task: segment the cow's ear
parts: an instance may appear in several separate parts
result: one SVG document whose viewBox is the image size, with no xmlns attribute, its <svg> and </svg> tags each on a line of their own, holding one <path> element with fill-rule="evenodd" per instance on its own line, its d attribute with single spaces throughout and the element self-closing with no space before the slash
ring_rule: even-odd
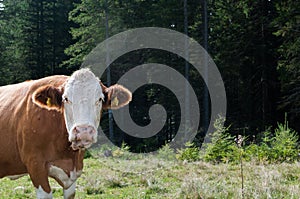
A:
<svg viewBox="0 0 300 199">
<path fill-rule="evenodd" d="M 58 88 L 51 85 L 47 85 L 39 88 L 34 92 L 32 97 L 33 103 L 34 103 L 40 107 L 43 108 L 50 110 L 55 110 L 60 111 L 62 106 L 62 96 L 63 92 L 61 88 Z"/>
<path fill-rule="evenodd" d="M 126 88 L 120 85 L 116 84 L 109 87 L 104 86 L 102 83 L 103 82 L 100 82 L 102 89 L 103 93 L 105 97 L 103 104 L 103 109 L 117 109 L 122 107 L 126 105 L 131 101 L 132 97 L 132 93 Z"/>
</svg>

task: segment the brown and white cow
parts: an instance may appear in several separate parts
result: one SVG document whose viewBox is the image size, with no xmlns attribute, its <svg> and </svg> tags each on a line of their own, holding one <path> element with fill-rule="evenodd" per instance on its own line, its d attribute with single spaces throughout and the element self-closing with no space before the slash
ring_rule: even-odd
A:
<svg viewBox="0 0 300 199">
<path fill-rule="evenodd" d="M 75 194 L 76 179 L 82 174 L 84 150 L 96 142 L 97 136 L 97 129 L 99 125 L 102 109 L 116 109 L 128 104 L 131 99 L 131 93 L 125 87 L 118 85 L 114 85 L 108 88 L 104 86 L 94 74 L 88 69 L 82 69 L 77 71 L 70 76 L 52 76 L 37 80 L 29 81 L 17 84 L 0 87 L 0 178 L 5 177 L 9 177 L 14 180 L 28 173 L 36 190 L 37 198 L 52 198 L 52 194 L 48 179 L 49 176 L 53 178 L 64 188 L 64 198 L 74 198 Z"/>
</svg>

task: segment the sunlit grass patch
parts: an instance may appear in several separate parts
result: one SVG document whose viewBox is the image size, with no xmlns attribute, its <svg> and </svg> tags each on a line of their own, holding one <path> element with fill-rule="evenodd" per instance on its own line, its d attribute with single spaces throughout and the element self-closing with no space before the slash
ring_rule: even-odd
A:
<svg viewBox="0 0 300 199">
<path fill-rule="evenodd" d="M 165 160 L 160 157 L 152 156 L 145 157 L 134 160 L 106 157 L 89 158 L 84 160 L 85 165 L 83 174 L 78 180 L 76 198 L 100 198 L 107 199 L 124 198 L 129 199 L 152 198 L 167 198 L 171 199 L 192 198 L 242 198 L 240 166 L 236 164 L 213 164 L 201 161 L 195 162 L 185 162 L 181 161 Z M 294 163 L 258 164 L 257 162 L 245 162 L 244 167 L 244 198 L 291 198 L 298 199 L 300 194 L 300 163 Z M 15 181 L 12 181 L 6 178 L 0 179 L 0 199 L 9 198 L 35 198 L 35 190 L 28 176 L 26 176 Z M 63 198 L 63 191 L 55 181 L 51 179 L 50 183 L 53 189 L 53 194 L 54 198 Z"/>
</svg>

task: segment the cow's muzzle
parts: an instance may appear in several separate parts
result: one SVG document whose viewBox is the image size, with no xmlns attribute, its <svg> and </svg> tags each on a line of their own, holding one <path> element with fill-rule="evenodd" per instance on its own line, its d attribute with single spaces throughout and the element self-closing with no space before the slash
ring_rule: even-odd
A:
<svg viewBox="0 0 300 199">
<path fill-rule="evenodd" d="M 93 126 L 87 125 L 80 125 L 75 127 L 74 127 L 72 131 L 71 140 L 70 140 L 72 144 L 71 147 L 75 150 L 86 148 L 89 148 L 92 144 L 96 142 L 96 130 Z"/>
</svg>

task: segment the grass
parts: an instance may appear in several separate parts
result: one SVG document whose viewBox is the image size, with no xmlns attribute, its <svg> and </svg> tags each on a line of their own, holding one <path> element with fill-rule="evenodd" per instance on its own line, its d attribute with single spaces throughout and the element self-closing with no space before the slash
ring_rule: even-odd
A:
<svg viewBox="0 0 300 199">
<path fill-rule="evenodd" d="M 239 165 L 225 164 L 212 164 L 204 162 L 185 162 L 173 160 L 164 160 L 153 155 L 149 156 L 141 156 L 132 159 L 116 158 L 106 158 L 101 156 L 84 160 L 85 165 L 83 175 L 78 179 L 76 198 L 102 198 L 106 199 L 127 198 L 135 199 L 168 198 L 172 199 L 175 198 L 212 198 L 242 198 L 240 167 Z M 244 165 L 244 177 L 245 185 L 244 194 L 245 198 L 260 198 L 265 199 L 284 198 L 291 199 L 300 197 L 300 163 L 261 164 L 246 162 Z M 35 198 L 35 191 L 28 176 L 26 176 L 15 181 L 12 181 L 6 178 L 0 179 L 0 198 Z M 51 180 L 54 198 L 63 198 L 61 189 L 57 183 Z"/>
</svg>

